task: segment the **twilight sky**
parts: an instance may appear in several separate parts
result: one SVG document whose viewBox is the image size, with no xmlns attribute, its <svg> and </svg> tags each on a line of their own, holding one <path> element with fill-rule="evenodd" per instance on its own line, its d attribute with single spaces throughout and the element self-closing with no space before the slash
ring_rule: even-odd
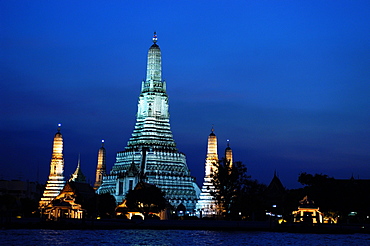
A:
<svg viewBox="0 0 370 246">
<path fill-rule="evenodd" d="M 62 123 L 66 178 L 75 170 L 80 152 L 82 170 L 92 183 L 95 179 L 97 152 L 101 145 L 101 139 L 105 139 L 108 172 L 114 163 L 116 152 L 124 149 L 134 127 L 138 96 L 146 71 L 146 58 L 153 32 L 158 33 L 158 44 L 162 51 L 163 78 L 167 81 L 167 91 L 169 96 L 172 131 L 179 150 L 187 155 L 187 164 L 200 185 L 203 179 L 207 140 L 213 123 L 219 144 L 219 157 L 223 156 L 226 140 L 230 139 L 235 159 L 246 163 L 250 176 L 268 185 L 276 170 L 283 184 L 288 188 L 300 187 L 297 178 L 300 172 L 321 173 L 338 178 L 370 178 L 370 1 L 300 1 L 296 0 L 278 1 L 77 1 L 14 1 L 0 0 L 0 7 L 0 141 L 0 179 L 25 179 L 43 182 L 47 180 L 52 149 L 52 142 L 58 123 Z"/>
</svg>

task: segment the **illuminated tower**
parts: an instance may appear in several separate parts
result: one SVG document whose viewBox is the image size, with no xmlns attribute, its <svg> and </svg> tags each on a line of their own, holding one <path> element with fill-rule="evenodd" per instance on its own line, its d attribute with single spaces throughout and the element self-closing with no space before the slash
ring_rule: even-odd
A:
<svg viewBox="0 0 370 246">
<path fill-rule="evenodd" d="M 55 134 L 53 144 L 53 150 L 51 162 L 50 167 L 50 174 L 43 195 L 40 202 L 39 201 L 39 206 L 42 207 L 47 206 L 60 192 L 63 188 L 65 184 L 63 173 L 64 171 L 63 146 L 63 140 L 62 135 L 60 131 L 61 124 L 58 124 L 58 132 Z"/>
<path fill-rule="evenodd" d="M 170 129 L 168 97 L 166 91 L 166 83 L 162 78 L 161 51 L 157 43 L 157 37 L 154 32 L 153 43 L 148 52 L 147 62 L 146 79 L 142 81 L 141 90 L 138 101 L 138 107 L 135 127 L 124 151 L 118 152 L 116 157 L 116 161 L 109 175 L 103 177 L 103 182 L 97 191 L 99 194 L 108 192 L 115 196 L 118 203 L 122 202 L 127 191 L 136 185 L 137 181 L 142 181 L 153 184 L 160 188 L 165 192 L 167 200 L 175 207 L 181 204 L 185 206 L 187 210 L 194 210 L 199 190 L 194 179 L 191 175 L 186 163 L 186 158 L 184 154 L 178 151 Z M 129 169 L 131 174 L 133 170 L 137 170 L 136 178 L 127 176 Z"/>
<path fill-rule="evenodd" d="M 197 206 L 197 210 L 202 211 L 202 215 L 207 217 L 216 215 L 218 210 L 217 207 L 216 202 L 212 194 L 215 192 L 215 187 L 212 182 L 212 178 L 213 174 L 217 171 L 216 163 L 218 162 L 217 145 L 217 138 L 212 127 L 211 133 L 208 137 L 207 154 L 205 165 L 205 175 L 203 184 L 201 192 Z"/>
<path fill-rule="evenodd" d="M 229 140 L 227 140 L 227 148 L 225 150 L 225 158 L 228 163 L 230 163 L 230 167 L 232 166 L 233 162 L 233 158 L 232 149 L 231 149 L 229 144 Z"/>
<path fill-rule="evenodd" d="M 101 186 L 103 178 L 106 174 L 106 151 L 104 147 L 104 140 L 102 140 L 102 145 L 100 149 L 98 151 L 98 158 L 96 172 L 96 178 L 95 182 L 94 187 L 95 190 L 99 188 Z"/>
</svg>

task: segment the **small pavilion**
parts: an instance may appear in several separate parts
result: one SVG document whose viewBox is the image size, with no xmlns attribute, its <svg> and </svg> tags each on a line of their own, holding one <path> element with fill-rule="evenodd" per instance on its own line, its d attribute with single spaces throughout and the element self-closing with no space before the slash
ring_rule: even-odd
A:
<svg viewBox="0 0 370 246">
<path fill-rule="evenodd" d="M 306 223 L 308 224 L 323 223 L 323 213 L 320 212 L 318 207 L 314 204 L 314 201 L 308 199 L 308 196 L 306 196 L 299 202 L 301 206 L 299 206 L 297 211 L 293 211 L 294 221 L 295 222 Z"/>
</svg>

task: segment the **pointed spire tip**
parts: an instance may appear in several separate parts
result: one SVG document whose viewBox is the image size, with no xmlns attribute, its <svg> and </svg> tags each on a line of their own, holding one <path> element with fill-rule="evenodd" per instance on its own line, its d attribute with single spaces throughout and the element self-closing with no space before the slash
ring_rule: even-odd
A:
<svg viewBox="0 0 370 246">
<path fill-rule="evenodd" d="M 156 32 L 154 32 L 153 39 L 152 38 L 154 45 L 157 41 L 157 36 Z"/>
</svg>

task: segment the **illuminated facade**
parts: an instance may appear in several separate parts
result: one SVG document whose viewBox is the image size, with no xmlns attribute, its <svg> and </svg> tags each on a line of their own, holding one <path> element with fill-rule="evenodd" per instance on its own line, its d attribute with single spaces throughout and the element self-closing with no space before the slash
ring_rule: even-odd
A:
<svg viewBox="0 0 370 246">
<path fill-rule="evenodd" d="M 94 189 L 96 190 L 97 189 L 101 186 L 103 178 L 106 174 L 106 151 L 104 147 L 104 140 L 102 140 L 102 145 L 98 152 L 98 158 L 96 172 L 96 177 L 94 185 Z"/>
<path fill-rule="evenodd" d="M 233 162 L 233 158 L 232 149 L 230 147 L 229 140 L 227 140 L 227 148 L 225 150 L 225 158 L 227 162 L 231 164 L 232 167 Z"/>
<path fill-rule="evenodd" d="M 217 138 L 214 132 L 213 127 L 209 137 L 208 135 L 207 154 L 205 164 L 205 175 L 203 184 L 200 195 L 199 200 L 196 207 L 199 212 L 200 210 L 203 216 L 207 217 L 216 215 L 218 211 L 217 205 L 213 195 L 211 194 L 216 191 L 214 186 L 212 182 L 212 177 L 217 168 L 216 163 L 218 162 L 217 143 Z"/>
<path fill-rule="evenodd" d="M 294 221 L 294 222 L 309 223 L 307 224 L 318 223 L 323 223 L 323 215 L 324 214 L 319 211 L 319 207 L 315 206 L 313 201 L 308 199 L 307 195 L 300 202 L 300 206 L 299 206 L 297 211 L 293 211 Z"/>
<path fill-rule="evenodd" d="M 153 184 L 160 188 L 166 193 L 166 197 L 170 204 L 176 207 L 181 204 L 185 206 L 187 210 L 194 210 L 197 199 L 197 191 L 199 194 L 199 189 L 190 173 L 186 163 L 186 158 L 184 154 L 178 151 L 170 129 L 168 97 L 166 91 L 166 82 L 162 80 L 161 51 L 157 43 L 157 37 L 155 34 L 153 38 L 153 43 L 148 52 L 146 78 L 146 80 L 142 81 L 141 91 L 138 102 L 137 118 L 134 130 L 125 150 L 117 153 L 116 162 L 112 168 L 110 174 L 103 177 L 102 185 L 97 190 L 98 194 L 107 193 L 114 195 L 118 203 L 122 202 L 127 191 L 134 188 L 139 181 Z"/>
<path fill-rule="evenodd" d="M 50 173 L 43 195 L 39 204 L 41 208 L 48 205 L 55 197 L 59 195 L 65 184 L 64 176 L 63 175 L 64 169 L 63 146 L 63 138 L 60 132 L 61 123 L 58 126 L 58 132 L 55 134 L 53 144 L 53 150 L 51 162 L 50 167 Z"/>
<path fill-rule="evenodd" d="M 45 207 L 45 212 L 44 212 L 49 220 L 57 220 L 61 218 L 83 219 L 86 214 L 87 210 L 82 207 L 88 203 L 92 201 L 95 196 L 95 192 L 93 188 L 88 184 L 79 182 L 69 181 L 64 187 L 60 193 L 49 205 Z"/>
<path fill-rule="evenodd" d="M 220 208 L 217 204 L 216 199 L 215 201 L 214 195 L 217 191 L 212 181 L 212 177 L 217 171 L 218 156 L 217 147 L 218 149 L 217 139 L 213 127 L 209 136 L 208 135 L 207 150 L 207 154 L 205 164 L 205 175 L 204 180 L 199 199 L 197 203 L 196 208 L 198 212 L 201 217 L 211 217 L 219 215 L 221 213 Z M 233 161 L 233 154 L 229 144 L 229 140 L 227 140 L 227 147 L 225 150 L 225 158 L 226 162 L 230 163 L 231 168 Z"/>
</svg>

